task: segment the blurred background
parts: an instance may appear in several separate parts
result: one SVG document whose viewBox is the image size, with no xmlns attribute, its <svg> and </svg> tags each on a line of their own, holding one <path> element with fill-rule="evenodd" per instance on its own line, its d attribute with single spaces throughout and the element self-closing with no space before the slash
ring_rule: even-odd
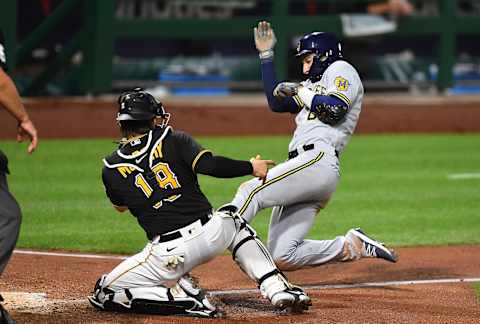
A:
<svg viewBox="0 0 480 324">
<path fill-rule="evenodd" d="M 158 96 L 224 96 L 237 93 L 252 93 L 262 91 L 259 63 L 252 36 L 253 27 L 262 19 L 272 22 L 278 40 L 275 50 L 275 58 L 279 79 L 301 80 L 300 63 L 293 57 L 299 36 L 312 31 L 330 31 L 343 39 L 347 59 L 358 69 L 364 81 L 367 92 L 396 92 L 412 94 L 480 94 L 480 0 L 350 0 L 344 1 L 322 0 L 108 0 L 1 0 L 0 25 L 5 34 L 9 67 L 22 96 L 56 96 L 113 94 L 136 85 L 147 88 Z"/>
</svg>

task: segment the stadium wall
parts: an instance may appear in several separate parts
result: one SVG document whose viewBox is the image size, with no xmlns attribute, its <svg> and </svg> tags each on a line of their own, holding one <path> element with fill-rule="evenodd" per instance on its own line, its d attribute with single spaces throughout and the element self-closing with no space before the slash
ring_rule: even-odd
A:
<svg viewBox="0 0 480 324">
<path fill-rule="evenodd" d="M 376 95 L 366 97 L 361 117 L 356 133 L 461 133 L 480 132 L 480 96 L 442 96 Z M 229 97 L 173 98 L 164 100 L 165 109 L 172 114 L 171 125 L 195 135 L 263 135 L 290 134 L 294 128 L 293 118 L 288 114 L 277 114 L 270 112 L 263 96 L 238 96 Z M 115 122 L 116 108 L 115 97 L 90 99 L 80 98 L 44 98 L 26 99 L 24 103 L 37 127 L 41 138 L 117 138 L 118 134 Z M 14 139 L 16 123 L 5 111 L 0 110 L 0 139 Z"/>
</svg>

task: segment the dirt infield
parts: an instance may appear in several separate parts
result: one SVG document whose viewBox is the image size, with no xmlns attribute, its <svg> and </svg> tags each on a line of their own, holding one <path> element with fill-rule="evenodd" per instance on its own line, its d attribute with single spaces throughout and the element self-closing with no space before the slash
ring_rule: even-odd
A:
<svg viewBox="0 0 480 324">
<path fill-rule="evenodd" d="M 417 97 L 406 95 L 377 95 L 365 97 L 362 113 L 356 133 L 404 133 L 419 132 L 423 133 L 438 132 L 462 133 L 469 132 L 480 132 L 480 96 L 452 97 Z M 171 124 L 194 135 L 236 135 L 291 134 L 294 128 L 293 117 L 289 114 L 277 114 L 269 111 L 264 96 L 237 96 L 228 97 L 172 98 L 164 100 L 165 107 L 173 116 Z M 57 98 L 59 99 L 25 99 L 25 104 L 39 131 L 41 138 L 82 138 L 89 137 L 118 138 L 118 132 L 114 119 L 116 112 L 115 99 Z M 0 138 L 14 138 L 16 123 L 4 111 L 0 109 Z"/>
<path fill-rule="evenodd" d="M 212 298 L 226 313 L 226 318 L 214 320 L 218 323 L 237 323 L 241 322 L 270 323 L 274 321 L 278 323 L 480 323 L 480 306 L 470 282 L 442 283 L 440 279 L 480 278 L 480 246 L 448 246 L 439 247 L 399 248 L 400 261 L 394 265 L 381 260 L 361 260 L 357 262 L 327 265 L 288 273 L 290 280 L 304 286 L 313 299 L 313 306 L 308 312 L 298 315 L 276 313 L 268 303 L 260 297 L 254 285 L 235 265 L 229 256 L 221 256 L 193 271 L 205 289 L 216 293 Z M 18 323 L 209 323 L 213 320 L 182 317 L 124 314 L 100 312 L 94 309 L 85 300 L 98 276 L 112 269 L 120 260 L 116 259 L 95 259 L 86 257 L 30 255 L 15 253 L 0 283 L 0 290 L 7 300 L 5 305 Z M 377 283 L 377 286 L 348 286 L 356 283 Z M 437 278 L 438 282 L 417 282 Z M 391 281 L 408 281 L 402 284 Z M 227 293 L 234 288 L 240 291 Z M 343 283 L 343 287 L 331 286 Z"/>
</svg>

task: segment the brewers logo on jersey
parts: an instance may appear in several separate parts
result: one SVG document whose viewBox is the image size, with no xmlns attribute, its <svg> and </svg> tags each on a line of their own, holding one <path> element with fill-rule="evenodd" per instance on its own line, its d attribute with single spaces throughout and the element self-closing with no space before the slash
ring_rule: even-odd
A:
<svg viewBox="0 0 480 324">
<path fill-rule="evenodd" d="M 347 90 L 349 85 L 347 80 L 345 78 L 338 76 L 337 78 L 336 76 L 334 83 L 335 81 L 335 85 L 337 89 L 337 90 L 341 91 L 345 91 Z"/>
</svg>

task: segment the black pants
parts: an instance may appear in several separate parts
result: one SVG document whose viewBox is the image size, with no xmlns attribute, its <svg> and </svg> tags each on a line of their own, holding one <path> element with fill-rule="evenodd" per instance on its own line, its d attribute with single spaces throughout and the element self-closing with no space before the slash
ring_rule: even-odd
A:
<svg viewBox="0 0 480 324">
<path fill-rule="evenodd" d="M 9 192 L 6 176 L 8 172 L 7 164 L 7 160 L 4 154 L 0 150 L 0 274 L 2 274 L 10 258 L 17 241 L 20 229 L 21 219 L 21 211 L 19 206 L 13 195 Z"/>
</svg>

